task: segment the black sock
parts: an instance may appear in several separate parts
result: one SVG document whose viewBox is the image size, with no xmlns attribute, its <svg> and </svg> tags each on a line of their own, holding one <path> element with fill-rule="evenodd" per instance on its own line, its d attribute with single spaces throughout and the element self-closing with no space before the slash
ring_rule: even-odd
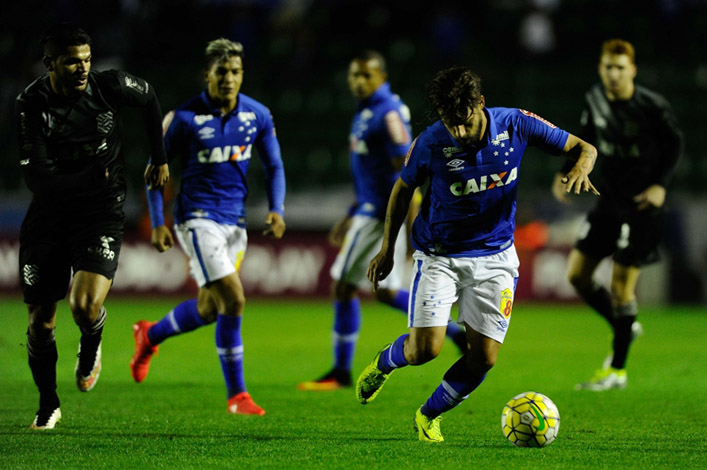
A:
<svg viewBox="0 0 707 470">
<path fill-rule="evenodd" d="M 637 306 L 636 302 L 630 302 L 632 303 L 616 306 L 616 318 L 614 324 L 613 357 L 611 366 L 616 369 L 621 369 L 625 368 L 627 358 L 629 349 L 632 339 L 632 326 L 636 319 L 637 311 Z"/>
<path fill-rule="evenodd" d="M 47 336 L 40 338 L 32 336 L 27 331 L 27 341 L 26 346 L 28 354 L 28 361 L 34 381 L 40 393 L 40 409 L 53 409 L 59 407 L 60 402 L 56 391 L 57 387 L 56 380 L 56 365 L 58 356 L 53 329 Z"/>
<path fill-rule="evenodd" d="M 102 333 L 106 318 L 106 310 L 102 306 L 95 322 L 88 328 L 80 327 L 82 333 L 80 341 L 81 350 L 80 365 L 80 371 L 82 375 L 86 376 L 90 374 L 92 368 L 93 368 L 95 353 L 102 338 Z"/>
</svg>

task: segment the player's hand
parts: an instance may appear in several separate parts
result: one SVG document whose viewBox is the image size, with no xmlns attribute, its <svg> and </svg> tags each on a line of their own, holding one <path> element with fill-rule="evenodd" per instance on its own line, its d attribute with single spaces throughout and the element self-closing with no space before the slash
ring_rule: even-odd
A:
<svg viewBox="0 0 707 470">
<path fill-rule="evenodd" d="M 149 189 L 156 189 L 164 186 L 169 179 L 170 175 L 168 166 L 166 163 L 158 166 L 156 166 L 149 162 L 145 171 L 144 176 L 145 182 Z"/>
<path fill-rule="evenodd" d="M 552 186 L 552 193 L 556 200 L 561 203 L 566 204 L 570 204 L 572 200 L 568 197 L 566 185 L 562 181 L 565 176 L 563 173 L 557 173 L 555 175 Z"/>
<path fill-rule="evenodd" d="M 560 179 L 562 184 L 566 185 L 565 193 L 569 194 L 572 190 L 577 195 L 583 192 L 591 192 L 596 195 L 601 195 L 591 182 L 587 172 L 577 165 L 575 165 L 569 173 Z"/>
<path fill-rule="evenodd" d="M 386 252 L 382 250 L 373 258 L 368 267 L 367 276 L 373 285 L 373 290 L 376 291 L 378 287 L 379 282 L 385 279 L 391 273 L 394 263 L 393 256 L 389 256 Z"/>
<path fill-rule="evenodd" d="M 650 186 L 640 193 L 636 195 L 633 199 L 637 204 L 638 210 L 643 210 L 655 207 L 656 208 L 662 207 L 665 201 L 666 191 L 664 187 L 657 184 L 655 184 Z"/>
<path fill-rule="evenodd" d="M 343 244 L 346 234 L 351 226 L 352 218 L 347 216 L 347 217 L 337 222 L 332 228 L 329 232 L 328 236 L 328 240 L 331 245 L 339 249 Z"/>
<path fill-rule="evenodd" d="M 169 228 L 164 225 L 160 226 L 152 229 L 152 233 L 151 242 L 154 247 L 160 252 L 164 252 L 170 249 L 174 244 L 173 237 Z"/>
<path fill-rule="evenodd" d="M 281 239 L 285 232 L 286 226 L 283 217 L 279 213 L 275 212 L 269 212 L 266 217 L 265 223 L 268 227 L 263 231 L 263 235 L 271 237 L 277 239 Z"/>
</svg>

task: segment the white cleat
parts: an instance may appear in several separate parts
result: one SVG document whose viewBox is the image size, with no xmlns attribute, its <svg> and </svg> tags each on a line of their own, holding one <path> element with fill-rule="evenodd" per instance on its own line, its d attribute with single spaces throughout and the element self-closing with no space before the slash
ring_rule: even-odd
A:
<svg viewBox="0 0 707 470">
<path fill-rule="evenodd" d="M 47 430 L 54 429 L 55 425 L 61 418 L 61 412 L 59 407 L 52 410 L 42 410 L 40 409 L 37 413 L 33 422 L 29 427 L 34 430 Z"/>
</svg>

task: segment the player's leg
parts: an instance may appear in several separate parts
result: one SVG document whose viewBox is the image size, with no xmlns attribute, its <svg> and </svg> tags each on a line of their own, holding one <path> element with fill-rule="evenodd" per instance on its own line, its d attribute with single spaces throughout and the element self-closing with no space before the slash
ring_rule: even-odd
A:
<svg viewBox="0 0 707 470">
<path fill-rule="evenodd" d="M 444 413 L 461 404 L 484 380 L 488 371 L 495 365 L 497 356 L 502 344 L 477 332 L 467 325 L 466 331 L 469 348 L 466 354 L 452 365 L 445 373 L 442 382 L 417 412 L 415 418 L 415 426 L 418 432 L 418 438 L 423 441 L 438 442 L 443 441 L 438 418 Z"/>
<path fill-rule="evenodd" d="M 56 391 L 57 387 L 56 378 L 56 365 L 58 357 L 54 333 L 55 329 L 56 303 L 49 303 L 41 305 L 28 304 L 29 322 L 26 345 L 28 356 L 28 361 L 33 378 L 39 392 L 39 409 L 30 428 L 39 430 L 52 429 L 61 417 L 60 401 Z"/>
<path fill-rule="evenodd" d="M 133 332 L 135 343 L 135 351 L 130 366 L 133 379 L 139 383 L 145 379 L 149 371 L 151 359 L 158 351 L 159 345 L 168 338 L 195 330 L 200 327 L 216 321 L 216 308 L 207 291 L 200 289 L 197 298 L 184 301 L 176 306 L 157 322 L 152 322 L 145 320 L 140 320 L 133 325 Z"/>
<path fill-rule="evenodd" d="M 568 280 L 580 297 L 613 327 L 614 315 L 610 291 L 605 287 L 594 280 L 594 274 L 601 260 L 590 257 L 575 248 L 570 253 L 568 258 L 567 275 Z"/>
<path fill-rule="evenodd" d="M 88 392 L 95 386 L 101 371 L 101 351 L 102 333 L 106 318 L 106 311 L 103 304 L 113 281 L 102 274 L 80 270 L 75 273 L 69 299 L 74 320 L 81 332 L 78 356 L 75 372 L 77 386 L 80 391 Z"/>
<path fill-rule="evenodd" d="M 400 336 L 392 343 L 383 348 L 366 367 L 358 378 L 356 386 L 357 398 L 361 404 L 368 404 L 376 398 L 382 387 L 394 370 L 411 364 L 420 365 L 433 359 L 440 353 L 443 344 L 448 321 L 452 306 L 457 299 L 457 284 L 458 278 L 453 265 L 454 261 L 449 258 L 427 256 L 417 251 L 414 255 L 414 264 L 411 283 L 411 305 L 408 316 L 409 333 Z"/>
<path fill-rule="evenodd" d="M 242 284 L 237 273 L 233 273 L 225 277 L 208 284 L 205 288 L 212 298 L 218 312 L 215 335 L 217 352 L 219 357 L 227 390 L 228 404 L 228 412 L 235 414 L 265 415 L 265 411 L 254 402 L 248 392 L 245 384 L 243 366 L 244 349 L 241 331 L 242 316 L 245 305 L 245 296 Z"/>
</svg>

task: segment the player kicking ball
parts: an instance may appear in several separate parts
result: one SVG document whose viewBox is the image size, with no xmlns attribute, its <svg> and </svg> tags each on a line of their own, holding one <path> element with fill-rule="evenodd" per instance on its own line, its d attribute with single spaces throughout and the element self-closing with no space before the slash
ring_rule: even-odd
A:
<svg viewBox="0 0 707 470">
<path fill-rule="evenodd" d="M 374 287 L 391 272 L 396 238 L 416 188 L 427 184 L 421 207 L 412 229 L 412 242 L 415 249 L 408 320 L 409 331 L 382 349 L 362 372 L 356 384 L 357 398 L 361 404 L 372 403 L 393 371 L 408 365 L 421 365 L 435 358 L 441 351 L 452 305 L 458 303 L 458 322 L 466 329 L 467 349 L 445 373 L 441 383 L 415 414 L 414 423 L 420 441 L 440 442 L 444 440 L 440 428 L 441 415 L 462 403 L 482 382 L 495 363 L 510 322 L 519 264 L 513 242 L 518 174 L 522 156 L 527 146 L 531 145 L 553 154 L 569 153 L 577 161 L 565 176 L 567 192 L 597 191 L 588 178 L 598 154 L 593 146 L 528 111 L 508 108 L 486 108 L 479 77 L 466 68 L 455 67 L 440 71 L 427 86 L 428 99 L 441 118 L 415 138 L 389 200 L 382 247 L 370 264 L 367 275 Z"/>
</svg>

